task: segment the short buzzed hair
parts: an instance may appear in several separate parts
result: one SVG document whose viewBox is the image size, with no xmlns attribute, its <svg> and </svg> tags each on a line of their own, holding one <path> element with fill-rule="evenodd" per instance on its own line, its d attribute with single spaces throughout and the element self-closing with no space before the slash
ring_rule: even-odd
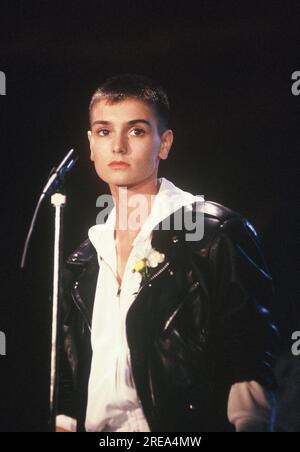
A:
<svg viewBox="0 0 300 452">
<path fill-rule="evenodd" d="M 102 83 L 94 93 L 89 104 L 89 114 L 91 119 L 91 112 L 94 105 L 101 100 L 105 100 L 109 103 L 116 103 L 128 99 L 136 99 L 146 103 L 153 108 L 157 116 L 159 135 L 169 128 L 170 114 L 170 107 L 168 98 L 165 92 L 158 82 L 142 75 L 132 74 L 121 74 L 107 79 Z"/>
</svg>

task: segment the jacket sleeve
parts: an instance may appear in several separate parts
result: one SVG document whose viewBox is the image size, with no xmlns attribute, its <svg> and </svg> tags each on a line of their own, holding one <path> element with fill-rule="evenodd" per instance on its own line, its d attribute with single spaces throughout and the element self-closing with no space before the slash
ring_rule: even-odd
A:
<svg viewBox="0 0 300 452">
<path fill-rule="evenodd" d="M 76 377 L 75 373 L 76 365 L 76 357 L 75 342 L 73 337 L 72 318 L 75 314 L 72 301 L 71 300 L 71 285 L 73 278 L 72 274 L 65 266 L 62 273 L 61 290 L 61 294 L 59 343 L 58 372 L 57 414 L 63 414 L 71 417 L 76 418 Z"/>
<path fill-rule="evenodd" d="M 276 385 L 273 370 L 278 344 L 278 333 L 271 319 L 270 311 L 273 293 L 272 279 L 264 261 L 256 231 L 249 222 L 241 217 L 235 217 L 222 223 L 218 230 L 210 247 L 209 256 L 212 273 L 213 312 L 212 331 L 217 357 L 217 370 L 229 385 L 239 382 L 248 381 L 256 381 L 267 388 L 274 389 Z"/>
</svg>

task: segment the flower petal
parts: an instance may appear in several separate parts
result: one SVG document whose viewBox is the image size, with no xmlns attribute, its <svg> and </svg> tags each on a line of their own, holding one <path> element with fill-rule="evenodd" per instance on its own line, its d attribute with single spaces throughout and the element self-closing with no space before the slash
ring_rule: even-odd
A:
<svg viewBox="0 0 300 452">
<path fill-rule="evenodd" d="M 135 285 L 139 285 L 140 284 L 142 280 L 142 276 L 140 272 L 135 272 L 133 276 L 132 275 L 133 281 L 133 282 Z"/>
</svg>

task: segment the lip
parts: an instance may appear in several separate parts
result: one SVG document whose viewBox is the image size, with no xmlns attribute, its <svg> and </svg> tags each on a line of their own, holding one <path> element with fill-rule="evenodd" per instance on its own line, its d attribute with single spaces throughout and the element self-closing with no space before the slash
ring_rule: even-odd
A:
<svg viewBox="0 0 300 452">
<path fill-rule="evenodd" d="M 125 162 L 122 162 L 114 161 L 110 163 L 109 164 L 108 166 L 115 169 L 123 169 L 129 167 L 129 164 Z"/>
</svg>

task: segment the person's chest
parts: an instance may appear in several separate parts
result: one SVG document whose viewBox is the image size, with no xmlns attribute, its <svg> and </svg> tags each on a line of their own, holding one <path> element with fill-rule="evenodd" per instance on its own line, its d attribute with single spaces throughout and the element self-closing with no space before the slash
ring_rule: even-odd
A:
<svg viewBox="0 0 300 452">
<path fill-rule="evenodd" d="M 126 239 L 124 240 L 118 239 L 115 241 L 116 255 L 116 256 L 117 278 L 119 286 L 121 286 L 125 270 L 132 248 L 133 239 Z"/>
<path fill-rule="evenodd" d="M 140 274 L 132 271 L 137 260 L 143 258 L 149 245 L 147 241 L 136 246 L 125 242 L 121 244 L 112 243 L 111 249 L 111 253 L 100 259 L 100 264 L 96 289 L 92 323 L 92 343 L 101 338 L 102 343 L 104 337 L 109 339 L 110 348 L 114 343 L 118 349 L 125 336 L 119 332 L 125 330 L 125 321 L 128 310 L 133 302 L 140 287 Z M 123 339 L 120 341 L 120 334 Z"/>
</svg>

